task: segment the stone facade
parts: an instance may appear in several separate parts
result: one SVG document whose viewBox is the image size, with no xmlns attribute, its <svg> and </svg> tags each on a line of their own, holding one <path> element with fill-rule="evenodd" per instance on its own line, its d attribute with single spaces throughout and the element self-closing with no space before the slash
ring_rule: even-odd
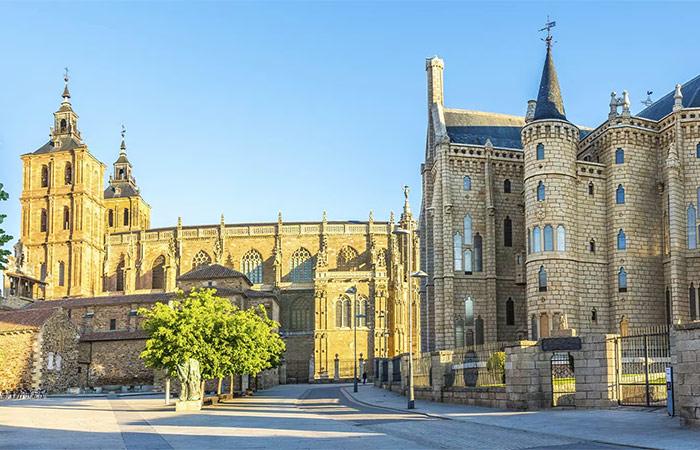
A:
<svg viewBox="0 0 700 450">
<path fill-rule="evenodd" d="M 675 413 L 680 416 L 681 426 L 700 427 L 700 323 L 691 323 L 672 328 L 671 333 L 671 354 L 673 369 L 674 397 Z"/>
<path fill-rule="evenodd" d="M 626 91 L 620 99 L 613 93 L 606 120 L 594 130 L 572 124 L 566 119 L 551 52 L 548 48 L 538 101 L 530 100 L 526 117 L 444 108 L 443 61 L 436 57 L 426 60 L 428 87 L 428 134 L 423 174 L 423 195 L 420 218 L 422 267 L 431 275 L 421 294 L 422 350 L 448 349 L 473 343 L 547 337 L 565 327 L 570 333 L 619 333 L 621 321 L 637 328 L 700 319 L 700 254 L 698 250 L 698 214 L 700 163 L 700 105 L 694 100 L 700 85 L 696 78 L 636 115 L 631 115 Z"/>
</svg>

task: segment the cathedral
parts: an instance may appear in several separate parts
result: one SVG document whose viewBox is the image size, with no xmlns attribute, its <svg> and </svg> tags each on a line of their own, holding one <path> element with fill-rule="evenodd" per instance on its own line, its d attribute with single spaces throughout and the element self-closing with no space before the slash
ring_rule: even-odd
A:
<svg viewBox="0 0 700 450">
<path fill-rule="evenodd" d="M 284 222 L 281 212 L 274 223 L 226 224 L 223 214 L 220 223 L 201 225 L 176 225 L 160 228 L 150 228 L 150 208 L 137 184 L 124 137 L 105 189 L 105 165 L 92 154 L 84 142 L 72 104 L 66 76 L 61 106 L 55 113 L 49 141 L 35 151 L 22 155 L 21 236 L 16 247 L 16 262 L 5 271 L 5 306 L 22 307 L 28 312 L 45 308 L 62 308 L 79 331 L 81 351 L 75 367 L 83 374 L 82 385 L 134 383 L 134 376 L 146 385 L 153 376 L 138 358 L 145 340 L 136 311 L 159 302 L 167 302 L 178 288 L 211 287 L 243 308 L 265 303 L 270 316 L 281 323 L 280 333 L 288 346 L 285 356 L 287 377 L 292 381 L 351 377 L 355 352 L 370 373 L 375 357 L 390 357 L 409 350 L 409 259 L 418 268 L 417 233 L 396 234 L 393 229 L 415 230 L 416 226 L 409 206 L 407 189 L 403 212 L 396 223 L 392 212 L 390 221 L 375 221 L 371 212 L 365 221 L 329 221 L 324 211 L 321 220 L 305 222 Z M 418 282 L 413 282 L 413 336 L 419 337 Z M 415 350 L 421 346 L 418 338 L 414 339 Z"/>
<path fill-rule="evenodd" d="M 426 60 L 428 103 L 428 130 L 425 160 L 422 165 L 423 193 L 420 215 L 421 265 L 430 276 L 421 298 L 422 350 L 449 349 L 466 345 L 592 332 L 623 333 L 629 328 L 697 320 L 699 315 L 700 255 L 698 248 L 698 207 L 700 199 L 700 77 L 687 81 L 637 114 L 631 114 L 627 90 L 620 96 L 612 92 L 604 121 L 594 129 L 576 125 L 567 119 L 549 39 L 537 99 L 528 101 L 525 117 L 444 107 L 443 80 L 444 62 L 436 56 Z"/>
</svg>

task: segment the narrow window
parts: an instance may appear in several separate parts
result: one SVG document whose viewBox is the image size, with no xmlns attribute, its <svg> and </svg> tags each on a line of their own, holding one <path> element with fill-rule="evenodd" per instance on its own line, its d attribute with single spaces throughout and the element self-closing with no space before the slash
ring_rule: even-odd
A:
<svg viewBox="0 0 700 450">
<path fill-rule="evenodd" d="M 512 222 L 508 215 L 504 221 L 504 246 L 507 247 L 512 247 Z"/>
<path fill-rule="evenodd" d="M 463 320 L 459 317 L 455 322 L 455 344 L 456 348 L 465 347 L 464 324 Z"/>
<path fill-rule="evenodd" d="M 696 157 L 699 158 L 700 158 L 700 143 L 698 143 L 696 147 Z"/>
<path fill-rule="evenodd" d="M 589 182 L 588 189 L 588 194 L 591 196 L 595 195 L 594 194 L 594 184 L 591 182 Z"/>
<path fill-rule="evenodd" d="M 541 181 L 540 181 L 537 188 L 537 200 L 540 201 L 544 201 L 545 199 L 545 186 L 543 182 Z"/>
<path fill-rule="evenodd" d="M 666 291 L 666 322 L 667 324 L 671 324 L 672 320 L 672 316 L 671 299 L 670 290 L 667 286 Z"/>
<path fill-rule="evenodd" d="M 538 324 L 537 319 L 535 315 L 531 315 L 531 332 L 533 342 L 538 340 Z"/>
<path fill-rule="evenodd" d="M 696 320 L 697 318 L 697 314 L 696 293 L 694 283 L 691 283 L 689 290 L 690 315 L 690 320 Z"/>
<path fill-rule="evenodd" d="M 466 326 L 474 326 L 474 302 L 471 297 L 467 297 L 464 303 L 465 313 L 465 322 Z"/>
<path fill-rule="evenodd" d="M 464 254 L 464 270 L 466 274 L 472 274 L 473 270 L 473 254 L 471 249 L 465 249 Z"/>
<path fill-rule="evenodd" d="M 42 209 L 40 213 L 40 231 L 43 232 L 47 232 L 47 213 L 46 209 Z"/>
<path fill-rule="evenodd" d="M 458 232 L 453 236 L 454 262 L 454 271 L 463 271 L 462 254 L 462 235 Z"/>
<path fill-rule="evenodd" d="M 68 230 L 70 227 L 70 211 L 69 207 L 65 206 L 63 210 L 63 230 Z"/>
<path fill-rule="evenodd" d="M 478 345 L 483 345 L 484 343 L 484 320 L 480 317 L 482 316 L 478 316 L 475 322 L 475 333 L 476 335 L 475 340 L 475 344 Z"/>
<path fill-rule="evenodd" d="M 114 211 L 110 209 L 108 212 L 108 225 L 109 227 L 113 227 L 114 225 Z"/>
<path fill-rule="evenodd" d="M 624 162 L 624 151 L 622 148 L 618 148 L 615 153 L 615 163 L 618 164 L 623 164 Z"/>
<path fill-rule="evenodd" d="M 624 204 L 625 202 L 625 193 L 624 189 L 621 184 L 619 184 L 616 193 L 616 203 L 619 204 Z"/>
<path fill-rule="evenodd" d="M 111 330 L 116 330 L 116 319 L 110 319 L 110 323 L 109 328 Z"/>
<path fill-rule="evenodd" d="M 626 248 L 626 236 L 623 230 L 621 228 L 618 233 L 617 240 L 617 249 L 620 250 L 625 250 Z"/>
<path fill-rule="evenodd" d="M 126 207 L 123 211 L 123 224 L 124 226 L 128 226 L 129 224 L 129 211 Z"/>
<path fill-rule="evenodd" d="M 478 233 L 474 235 L 474 272 L 482 272 L 483 268 L 482 259 L 483 254 L 482 249 L 482 239 Z"/>
<path fill-rule="evenodd" d="M 538 275 L 539 287 L 539 291 L 542 292 L 546 292 L 547 290 L 547 274 L 545 269 L 544 266 L 541 266 Z"/>
<path fill-rule="evenodd" d="M 696 214 L 696 210 L 693 204 L 691 203 L 687 211 L 687 222 L 688 244 L 688 249 L 697 249 L 697 239 Z"/>
<path fill-rule="evenodd" d="M 565 228 L 562 224 L 557 227 L 557 251 L 563 252 L 566 251 L 566 237 Z"/>
<path fill-rule="evenodd" d="M 592 238 L 589 243 L 589 248 L 590 252 L 595 253 L 595 242 Z"/>
<path fill-rule="evenodd" d="M 472 233 L 473 235 L 472 226 L 472 217 L 468 214 L 464 217 L 463 226 L 464 230 L 463 231 L 464 235 L 463 240 L 464 245 L 472 245 Z"/>
<path fill-rule="evenodd" d="M 72 167 L 71 163 L 66 163 L 64 176 L 65 174 L 65 184 L 68 185 L 72 184 Z"/>
<path fill-rule="evenodd" d="M 47 165 L 43 165 L 41 171 L 41 187 L 43 188 L 48 187 L 49 183 L 49 173 Z"/>
<path fill-rule="evenodd" d="M 64 262 L 59 262 L 59 286 L 64 286 L 65 284 L 65 266 Z"/>
<path fill-rule="evenodd" d="M 531 252 L 531 233 L 529 229 L 527 229 L 527 253 L 530 254 Z"/>
<path fill-rule="evenodd" d="M 336 327 L 339 328 L 343 327 L 343 302 L 339 299 L 336 303 Z"/>
<path fill-rule="evenodd" d="M 44 281 L 45 281 L 47 274 L 47 268 L 46 263 L 42 263 L 41 266 L 40 272 L 41 274 L 41 280 Z"/>
<path fill-rule="evenodd" d="M 536 159 L 539 160 L 543 160 L 545 156 L 545 152 L 544 145 L 541 143 L 540 142 L 537 146 L 536 151 Z"/>
<path fill-rule="evenodd" d="M 467 191 L 471 190 L 471 179 L 469 176 L 465 176 L 463 179 L 463 188 L 466 192 Z"/>
<path fill-rule="evenodd" d="M 515 316 L 514 301 L 509 297 L 506 303 L 506 325 L 509 326 L 514 326 L 515 324 Z"/>
<path fill-rule="evenodd" d="M 119 264 L 116 269 L 116 291 L 124 291 L 124 270 L 125 264 L 123 260 L 119 263 Z"/>
<path fill-rule="evenodd" d="M 553 238 L 553 227 L 550 225 L 546 225 L 544 228 L 544 251 L 553 251 L 554 249 Z"/>
<path fill-rule="evenodd" d="M 598 321 L 597 320 L 597 310 L 594 306 L 591 311 L 591 320 L 594 322 Z"/>
<path fill-rule="evenodd" d="M 533 234 L 532 239 L 533 253 L 539 253 L 541 250 L 541 231 L 539 226 L 535 226 L 533 230 Z"/>
<path fill-rule="evenodd" d="M 152 289 L 164 289 L 165 281 L 165 255 L 161 255 L 155 259 L 152 266 Z"/>
<path fill-rule="evenodd" d="M 700 187 L 698 187 L 697 190 L 697 200 L 698 200 L 697 204 L 700 205 Z"/>
<path fill-rule="evenodd" d="M 343 303 L 344 309 L 344 321 L 343 326 L 346 327 L 351 327 L 352 325 L 352 307 L 351 300 L 347 299 L 345 299 Z"/>
<path fill-rule="evenodd" d="M 619 292 L 627 292 L 627 275 L 625 270 L 622 266 L 618 274 L 618 284 Z"/>
<path fill-rule="evenodd" d="M 507 178 L 504 182 L 504 193 L 511 193 L 511 181 L 508 179 Z"/>
</svg>

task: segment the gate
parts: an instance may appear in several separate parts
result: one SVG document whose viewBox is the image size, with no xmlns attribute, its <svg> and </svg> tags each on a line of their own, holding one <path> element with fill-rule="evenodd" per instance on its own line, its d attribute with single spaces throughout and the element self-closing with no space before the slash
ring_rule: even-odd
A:
<svg viewBox="0 0 700 450">
<path fill-rule="evenodd" d="M 574 358 L 567 352 L 555 352 L 551 359 L 552 398 L 552 407 L 563 406 L 575 406 L 575 391 Z"/>
<path fill-rule="evenodd" d="M 630 329 L 630 335 L 615 338 L 616 362 L 616 371 L 618 391 L 618 401 L 621 405 L 644 406 L 665 406 L 667 397 L 665 375 L 665 369 L 670 363 L 670 348 L 668 326 L 663 326 L 649 329 L 635 331 Z"/>
</svg>

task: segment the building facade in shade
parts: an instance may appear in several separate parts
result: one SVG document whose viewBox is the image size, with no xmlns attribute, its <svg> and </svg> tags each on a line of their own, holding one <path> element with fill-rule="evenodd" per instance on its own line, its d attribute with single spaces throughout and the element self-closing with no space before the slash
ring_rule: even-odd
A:
<svg viewBox="0 0 700 450">
<path fill-rule="evenodd" d="M 15 267 L 9 272 L 28 287 L 22 290 L 8 290 L 24 297 L 13 304 L 58 299 L 116 297 L 124 295 L 144 295 L 143 302 L 150 302 L 154 294 L 175 292 L 181 285 L 180 277 L 198 268 L 217 264 L 243 273 L 252 284 L 251 289 L 274 295 L 279 304 L 280 329 L 287 345 L 287 377 L 302 380 L 335 376 L 335 359 L 339 359 L 342 377 L 351 377 L 354 351 L 354 320 L 357 324 L 357 351 L 371 371 L 373 357 L 401 354 L 408 349 L 409 322 L 408 301 L 409 275 L 405 269 L 411 256 L 415 271 L 419 266 L 417 239 L 409 257 L 407 237 L 393 234 L 394 226 L 416 229 L 407 198 L 399 221 L 374 221 L 371 211 L 366 221 L 328 221 L 324 211 L 322 220 L 307 222 L 284 222 L 281 213 L 275 223 L 226 224 L 222 215 L 220 223 L 198 226 L 177 225 L 163 228 L 150 228 L 150 208 L 138 189 L 122 132 L 121 148 L 106 189 L 103 182 L 105 166 L 90 153 L 78 130 L 77 115 L 73 110 L 66 80 L 61 107 L 56 113 L 50 141 L 36 151 L 23 155 L 22 226 Z M 418 286 L 414 283 L 414 348 L 419 349 Z M 92 314 L 99 315 L 99 308 L 111 302 L 96 302 Z M 130 339 L 125 330 L 118 330 L 125 341 Z M 356 295 L 346 292 L 356 285 Z"/>
<path fill-rule="evenodd" d="M 572 124 L 566 117 L 549 40 L 537 100 L 529 100 L 525 117 L 443 107 L 443 61 L 436 56 L 426 60 L 428 95 L 428 131 L 425 160 L 422 165 L 423 195 L 420 216 L 422 266 L 430 276 L 421 297 L 422 343 L 424 350 L 443 349 L 487 342 L 552 336 L 563 329 L 584 332 L 619 332 L 623 329 L 699 319 L 700 253 L 698 249 L 698 204 L 700 200 L 700 76 L 688 82 L 633 116 L 626 90 L 620 98 L 613 92 L 604 122 L 593 130 Z"/>
</svg>

